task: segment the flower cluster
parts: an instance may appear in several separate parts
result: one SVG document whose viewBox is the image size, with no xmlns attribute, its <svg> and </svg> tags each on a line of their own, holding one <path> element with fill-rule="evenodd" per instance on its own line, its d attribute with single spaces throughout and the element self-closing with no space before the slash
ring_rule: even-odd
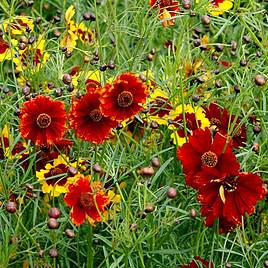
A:
<svg viewBox="0 0 268 268">
<path fill-rule="evenodd" d="M 254 212 L 254 208 L 258 200 L 260 200 L 264 197 L 265 193 L 262 180 L 258 175 L 251 173 L 247 173 L 240 170 L 240 165 L 235 155 L 232 150 L 232 140 L 227 140 L 229 139 L 218 131 L 214 136 L 208 128 L 202 129 L 200 128 L 195 130 L 189 138 L 189 141 L 177 150 L 178 159 L 182 162 L 184 173 L 186 177 L 186 184 L 198 190 L 198 199 L 202 207 L 201 212 L 204 217 L 206 217 L 205 224 L 208 226 L 212 226 L 215 220 L 219 219 L 220 232 L 228 232 L 240 224 L 242 224 L 242 218 L 246 212 L 249 216 Z"/>
</svg>

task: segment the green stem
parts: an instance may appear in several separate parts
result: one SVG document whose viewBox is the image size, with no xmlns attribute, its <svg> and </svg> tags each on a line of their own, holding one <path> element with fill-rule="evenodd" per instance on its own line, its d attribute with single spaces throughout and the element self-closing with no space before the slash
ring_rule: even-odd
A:
<svg viewBox="0 0 268 268">
<path fill-rule="evenodd" d="M 88 241 L 88 245 L 87 258 L 87 268 L 93 268 L 93 263 L 94 265 L 93 259 L 94 261 L 93 250 L 92 244 L 93 236 L 93 232 L 92 227 L 89 223 Z"/>
</svg>

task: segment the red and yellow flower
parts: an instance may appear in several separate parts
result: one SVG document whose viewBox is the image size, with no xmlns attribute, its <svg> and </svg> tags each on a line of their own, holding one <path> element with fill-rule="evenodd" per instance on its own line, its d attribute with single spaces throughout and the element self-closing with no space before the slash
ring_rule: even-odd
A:
<svg viewBox="0 0 268 268">
<path fill-rule="evenodd" d="M 102 93 L 100 98 L 101 104 L 100 109 L 104 115 L 118 121 L 122 121 L 131 118 L 136 114 L 143 109 L 143 105 L 146 101 L 148 90 L 146 86 L 135 74 L 131 73 L 124 73 L 119 76 L 116 79 L 113 83 L 107 83 Z"/>
<path fill-rule="evenodd" d="M 24 34 L 28 31 L 33 31 L 34 27 L 34 21 L 30 18 L 26 16 L 17 16 L 11 19 L 3 21 L 3 27 L 5 32 L 8 32 L 12 34 L 10 35 L 20 35 Z"/>
<path fill-rule="evenodd" d="M 18 71 L 28 70 L 32 73 L 39 70 L 44 64 L 48 61 L 49 55 L 45 50 L 45 40 L 40 37 L 33 45 L 28 45 L 25 49 L 20 52 L 18 56 L 13 58 L 13 60 L 15 64 Z"/>
<path fill-rule="evenodd" d="M 150 121 L 154 121 L 158 123 L 160 125 L 167 125 L 168 123 L 168 115 L 172 109 L 172 105 L 170 101 L 169 100 L 168 96 L 165 92 L 158 88 L 156 88 L 150 95 L 147 102 L 147 106 L 149 110 L 148 113 L 147 119 Z"/>
<path fill-rule="evenodd" d="M 44 96 L 38 96 L 33 99 L 24 103 L 21 109 L 20 122 L 20 126 L 19 126 L 22 137 L 26 139 L 30 139 L 33 143 L 41 145 L 49 145 L 61 140 L 63 138 L 66 128 L 66 118 L 67 118 L 65 109 L 63 101 L 53 101 L 50 97 Z"/>
<path fill-rule="evenodd" d="M 65 17 L 65 21 L 66 29 L 63 38 L 60 42 L 60 44 L 61 46 L 66 48 L 66 51 L 72 52 L 76 45 L 78 37 L 76 31 L 76 25 L 74 20 L 72 19 L 75 14 L 75 9 L 73 5 L 72 5 L 66 10 Z"/>
<path fill-rule="evenodd" d="M 69 120 L 71 128 L 73 128 L 78 138 L 94 143 L 98 144 L 104 142 L 104 140 L 108 139 L 113 128 L 117 126 L 117 122 L 106 116 L 101 112 L 100 107 L 100 96 L 99 92 L 95 89 L 91 90 L 88 89 L 88 91 L 85 95 L 78 99 L 73 99 L 71 109 L 69 115 Z"/>
<path fill-rule="evenodd" d="M 50 194 L 50 196 L 55 197 L 59 196 L 62 193 L 66 193 L 68 184 L 69 183 L 73 182 L 72 178 L 69 178 L 68 171 L 70 167 L 77 168 L 77 161 L 72 163 L 66 155 L 60 155 L 55 159 L 54 159 L 52 163 L 46 163 L 45 168 L 40 170 L 36 172 L 36 176 L 41 184 L 42 186 L 42 192 L 46 194 Z"/>
<path fill-rule="evenodd" d="M 197 268 L 201 267 L 200 265 L 202 265 L 202 267 L 208 268 L 214 268 L 214 267 L 213 263 L 211 263 L 205 260 L 198 256 L 196 256 L 195 255 L 194 260 L 192 260 L 190 264 L 186 265 L 182 265 L 181 268 Z"/>
<path fill-rule="evenodd" d="M 199 128 L 193 132 L 193 135 L 189 137 L 189 141 L 182 146 L 178 148 L 177 154 L 178 158 L 182 163 L 184 172 L 186 176 L 186 184 L 196 189 L 197 189 L 209 183 L 209 176 L 200 176 L 205 172 L 214 176 L 215 177 L 221 178 L 229 174 L 235 175 L 239 172 L 240 165 L 232 151 L 231 142 L 227 141 L 226 137 L 217 132 L 213 139 L 209 129 L 207 128 L 203 130 Z"/>
<path fill-rule="evenodd" d="M 199 107 L 194 107 L 191 105 L 180 105 L 176 107 L 176 109 L 171 111 L 168 116 L 170 124 L 169 125 L 169 129 L 173 130 L 171 137 L 176 145 L 178 146 L 182 146 L 187 140 L 187 136 L 193 132 L 195 130 L 199 128 L 204 129 L 210 125 L 209 121 L 206 117 L 203 109 Z M 184 118 L 185 120 L 185 125 L 184 122 Z M 186 129 L 183 127 L 186 126 Z"/>
<path fill-rule="evenodd" d="M 232 9 L 233 5 L 233 0 L 210 0 L 208 9 L 209 13 L 213 16 L 218 16 Z M 196 3 L 199 3 L 199 0 L 196 0 Z"/>
<path fill-rule="evenodd" d="M 242 217 L 246 212 L 249 216 L 254 212 L 254 208 L 258 200 L 261 200 L 265 195 L 262 179 L 254 173 L 239 173 L 235 172 L 235 174 L 230 173 L 224 176 L 213 176 L 210 174 L 203 174 L 202 176 L 208 177 L 204 180 L 210 180 L 210 182 L 203 187 L 199 189 L 198 194 L 199 192 L 198 199 L 202 206 L 201 211 L 202 215 L 206 217 L 205 225 L 212 226 L 215 220 L 219 218 L 223 223 L 220 222 L 220 227 L 224 233 L 228 231 L 237 225 L 242 223 Z"/>
<path fill-rule="evenodd" d="M 92 226 L 96 222 L 101 222 L 104 217 L 106 213 L 106 206 L 109 205 L 110 201 L 109 197 L 106 195 L 105 191 L 101 182 L 91 182 L 91 177 L 79 174 L 74 177 L 74 183 L 68 185 L 68 191 L 65 196 L 64 200 L 67 205 L 72 208 L 70 216 L 73 223 L 77 225 L 82 225 L 87 219 Z"/>
<path fill-rule="evenodd" d="M 11 41 L 10 43 L 3 38 L 5 37 L 0 37 L 0 62 L 4 61 L 5 60 L 9 60 L 15 57 L 15 52 L 14 48 L 17 44 L 18 43 L 15 39 L 11 39 Z"/>
<path fill-rule="evenodd" d="M 175 25 L 175 17 L 179 10 L 179 4 L 177 1 L 169 0 L 149 0 L 149 3 L 151 7 L 160 9 L 159 10 L 159 13 L 160 19 L 162 22 L 162 24 L 164 27 L 173 26 Z"/>
<path fill-rule="evenodd" d="M 76 26 L 76 31 L 77 35 L 82 42 L 83 43 L 92 43 L 92 42 L 94 39 L 94 33 L 88 28 L 86 26 L 84 22 L 82 22 Z"/>
</svg>

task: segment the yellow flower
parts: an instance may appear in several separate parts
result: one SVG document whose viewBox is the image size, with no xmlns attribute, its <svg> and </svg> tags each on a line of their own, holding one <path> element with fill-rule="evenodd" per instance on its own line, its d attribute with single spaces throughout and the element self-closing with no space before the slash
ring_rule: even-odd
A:
<svg viewBox="0 0 268 268">
<path fill-rule="evenodd" d="M 38 180 L 42 185 L 42 192 L 45 193 L 49 194 L 53 197 L 57 197 L 58 196 L 62 193 L 66 193 L 68 184 L 73 183 L 74 183 L 74 181 L 75 177 L 68 177 L 68 171 L 69 167 L 77 168 L 77 162 L 72 163 L 70 162 L 68 157 L 64 155 L 59 155 L 58 158 L 54 159 L 53 163 L 51 165 L 50 163 L 46 164 L 45 169 L 41 169 L 41 170 L 36 172 L 36 176 Z"/>
<path fill-rule="evenodd" d="M 76 33 L 76 25 L 74 21 L 72 19 L 75 13 L 75 9 L 73 5 L 71 5 L 67 10 L 65 14 L 65 20 L 66 30 L 64 34 L 64 36 L 60 43 L 61 46 L 66 48 L 67 51 L 72 52 L 73 50 L 76 46 L 76 41 L 78 38 L 77 34 Z"/>
<path fill-rule="evenodd" d="M 34 23 L 33 20 L 26 16 L 17 16 L 12 19 L 8 20 L 5 20 L 3 23 L 3 27 L 5 32 L 9 32 L 13 35 L 21 35 L 27 32 L 28 31 L 33 31 L 34 27 Z"/>
<path fill-rule="evenodd" d="M 18 42 L 14 39 L 11 39 L 11 44 L 8 42 L 2 37 L 0 37 L 0 62 L 5 61 L 3 60 L 8 60 L 12 59 L 15 55 L 15 50 L 12 48 L 16 46 Z"/>
<path fill-rule="evenodd" d="M 169 101 L 168 96 L 165 92 L 158 88 L 152 92 L 147 101 L 147 105 L 149 109 L 148 116 L 148 120 L 157 122 L 160 125 L 166 125 L 168 124 L 168 120 L 167 116 L 172 108 L 171 104 Z"/>
<path fill-rule="evenodd" d="M 94 37 L 94 35 L 92 31 L 88 28 L 86 26 L 84 23 L 85 22 L 81 22 L 80 24 L 76 26 L 76 32 L 80 39 L 83 43 L 91 43 L 93 41 Z"/>
<path fill-rule="evenodd" d="M 209 2 L 208 12 L 213 16 L 218 16 L 231 9 L 232 9 L 233 5 L 233 0 L 213 0 Z M 199 3 L 199 0 L 196 0 L 196 3 Z"/>
<path fill-rule="evenodd" d="M 169 125 L 169 129 L 173 130 L 171 137 L 176 145 L 178 146 L 182 146 L 187 140 L 187 136 L 194 130 L 198 128 L 200 128 L 205 129 L 205 128 L 210 126 L 210 122 L 205 116 L 205 114 L 202 108 L 198 107 L 193 107 L 190 105 L 184 105 L 184 110 L 185 120 L 186 130 L 184 129 L 184 125 L 183 106 L 179 105 L 176 109 L 171 111 L 169 115 L 169 119 L 173 122 Z"/>
<path fill-rule="evenodd" d="M 45 49 L 45 40 L 40 37 L 39 38 L 33 45 L 29 46 L 28 46 L 21 52 L 20 52 L 19 56 L 13 59 L 14 62 L 18 71 L 22 71 L 28 69 L 33 73 L 38 70 L 48 61 L 49 55 L 48 53 L 44 51 Z"/>
</svg>

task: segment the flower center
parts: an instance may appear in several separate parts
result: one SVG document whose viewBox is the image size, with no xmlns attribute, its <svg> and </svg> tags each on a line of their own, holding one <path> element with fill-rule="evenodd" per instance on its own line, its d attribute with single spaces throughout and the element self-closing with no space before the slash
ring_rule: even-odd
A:
<svg viewBox="0 0 268 268">
<path fill-rule="evenodd" d="M 211 121 L 211 125 L 215 125 L 219 127 L 220 125 L 221 127 L 221 123 L 219 119 L 215 118 L 211 118 L 210 123 Z"/>
<path fill-rule="evenodd" d="M 81 193 L 80 200 L 81 205 L 85 208 L 89 208 L 93 206 L 94 202 L 93 204 L 93 197 L 91 193 L 87 192 L 83 193 Z"/>
<path fill-rule="evenodd" d="M 237 188 L 237 177 L 227 177 L 223 182 L 223 186 L 226 191 L 231 192 L 235 191 Z"/>
<path fill-rule="evenodd" d="M 95 122 L 99 122 L 102 118 L 103 117 L 101 111 L 99 109 L 95 109 L 91 111 L 89 115 L 91 119 Z"/>
<path fill-rule="evenodd" d="M 125 108 L 126 108 L 132 105 L 133 101 L 133 96 L 131 92 L 127 91 L 123 91 L 118 95 L 117 100 L 117 102 L 120 107 Z"/>
<path fill-rule="evenodd" d="M 205 152 L 201 157 L 202 164 L 207 166 L 210 167 L 214 167 L 216 166 L 218 162 L 218 158 L 216 154 L 214 152 L 208 151 L 209 152 Z"/>
<path fill-rule="evenodd" d="M 50 126 L 51 122 L 51 117 L 49 115 L 45 113 L 40 113 L 42 114 L 39 114 L 36 120 L 37 125 L 41 128 L 44 129 L 44 128 L 48 128 Z"/>
<path fill-rule="evenodd" d="M 64 173 L 63 170 L 62 170 L 58 167 L 54 167 L 56 168 L 52 168 L 50 171 L 51 176 L 54 176 Z"/>
</svg>

